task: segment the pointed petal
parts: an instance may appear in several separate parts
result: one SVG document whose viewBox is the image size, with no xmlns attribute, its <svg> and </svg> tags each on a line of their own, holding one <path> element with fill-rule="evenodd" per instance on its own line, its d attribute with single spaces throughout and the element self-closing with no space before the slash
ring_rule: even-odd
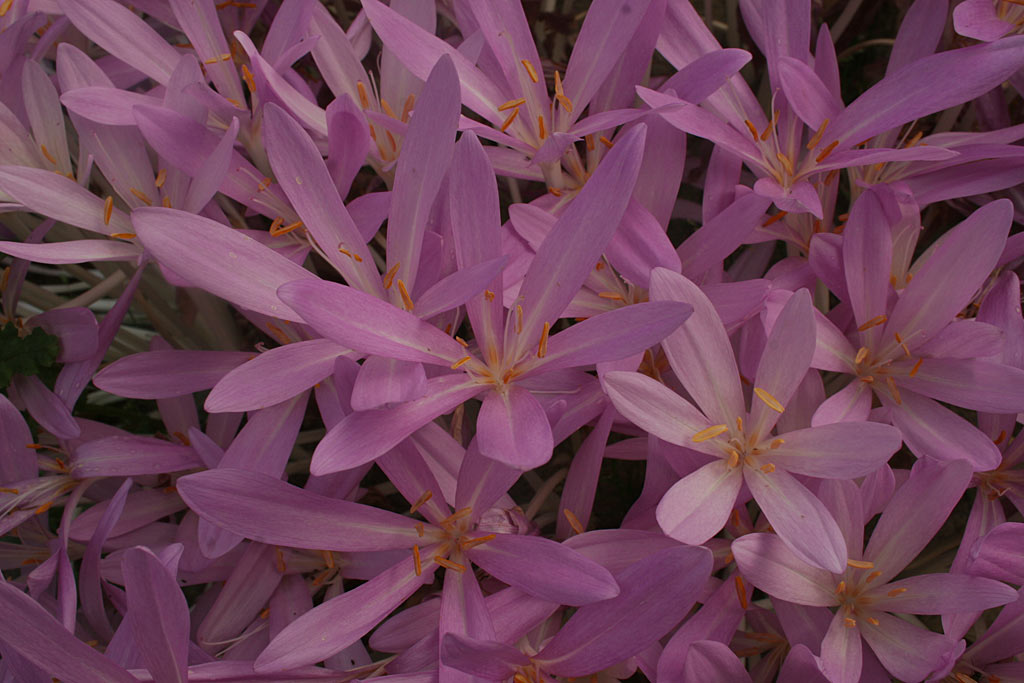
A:
<svg viewBox="0 0 1024 683">
<path fill-rule="evenodd" d="M 839 527 L 823 503 L 795 478 L 784 470 L 778 469 L 770 473 L 747 466 L 744 470 L 744 479 L 767 519 L 780 537 L 796 555 L 811 565 L 825 569 L 837 574 L 842 573 L 846 566 L 846 545 Z"/>
<path fill-rule="evenodd" d="M 691 644 L 685 661 L 683 670 L 686 680 L 703 681 L 726 680 L 738 683 L 752 680 L 749 674 L 729 647 L 723 643 L 711 640 L 700 640 Z"/>
<path fill-rule="evenodd" d="M 870 191 L 864 193 L 853 205 L 843 236 L 843 263 L 849 300 L 857 324 L 862 325 L 868 321 L 886 313 L 892 257 L 892 233 L 880 201 L 875 193 Z M 876 341 L 881 332 L 880 328 L 872 327 L 864 333 L 867 342 Z"/>
<path fill-rule="evenodd" d="M 464 349 L 453 339 L 436 328 L 413 315 L 373 296 L 350 287 L 332 282 L 313 279 L 284 284 L 278 291 L 281 300 L 301 313 L 304 319 L 320 333 L 344 347 L 397 359 L 448 366 L 464 356 Z"/>
<path fill-rule="evenodd" d="M 907 390 L 901 393 L 901 403 L 893 406 L 887 397 L 884 402 L 890 407 L 892 422 L 900 430 L 908 448 L 920 457 L 927 457 L 942 461 L 967 460 L 977 472 L 997 468 L 1002 458 L 998 449 L 989 438 L 964 418 L 931 399 Z"/>
<path fill-rule="evenodd" d="M 886 584 L 886 596 L 878 596 L 875 602 L 879 609 L 896 613 L 923 614 L 953 614 L 963 612 L 974 612 L 1003 605 L 1016 600 L 1017 594 L 1013 588 L 994 579 L 962 574 L 924 574 Z M 1013 554 L 1019 556 L 1020 538 L 1018 534 Z M 1019 576 L 1014 578 L 1019 582 Z"/>
<path fill-rule="evenodd" d="M 441 645 L 441 660 L 445 665 L 487 680 L 505 680 L 512 675 L 517 667 L 524 667 L 530 665 L 530 660 L 516 648 L 493 641 L 482 641 L 455 634 L 449 633 L 444 636 Z"/>
<path fill-rule="evenodd" d="M 681 301 L 694 306 L 694 312 L 686 322 L 661 343 L 674 371 L 702 411 L 714 423 L 732 425 L 736 417 L 746 413 L 744 400 L 740 391 L 739 375 L 732 347 L 721 320 L 710 301 L 695 284 L 683 276 L 664 269 L 655 269 L 651 277 L 651 299 Z"/>
<path fill-rule="evenodd" d="M 472 562 L 496 578 L 536 597 L 562 604 L 578 606 L 613 598 L 619 594 L 619 585 L 606 569 L 564 545 L 538 536 L 499 534 L 492 540 L 467 551 Z"/>
<path fill-rule="evenodd" d="M 127 617 L 143 661 L 155 680 L 184 682 L 188 680 L 189 608 L 175 578 L 158 558 L 147 548 L 138 546 L 128 550 L 123 557 L 122 564 L 128 609 Z"/>
<path fill-rule="evenodd" d="M 203 518 L 233 532 L 264 543 L 299 548 L 360 552 L 410 547 L 419 541 L 415 520 L 380 509 L 310 493 L 268 475 L 236 469 L 223 468 L 189 475 L 178 480 L 177 485 L 182 498 Z"/>
<path fill-rule="evenodd" d="M 693 441 L 693 435 L 711 426 L 708 420 L 691 404 L 659 382 L 639 373 L 629 373 L 616 371 L 607 373 L 604 377 L 604 385 L 610 399 L 622 415 L 653 435 L 676 445 L 697 449 L 710 455 L 721 455 L 716 446 Z"/>
<path fill-rule="evenodd" d="M 866 421 L 871 409 L 873 392 L 865 382 L 853 381 L 824 401 L 813 414 L 811 422 L 813 427 L 842 422 L 860 423 Z"/>
<path fill-rule="evenodd" d="M 900 379 L 900 384 L 920 394 L 944 402 L 978 411 L 1003 414 L 1024 412 L 1024 370 L 997 363 L 973 359 L 925 358 L 913 376 Z"/>
<path fill-rule="evenodd" d="M 835 592 L 836 582 L 831 573 L 823 569 L 811 567 L 795 555 L 791 549 L 775 534 L 754 533 L 743 536 L 733 541 L 731 548 L 742 574 L 756 586 L 772 596 L 795 604 L 823 607 L 837 605 Z"/>
<path fill-rule="evenodd" d="M 682 609 L 689 611 L 711 570 L 711 555 L 705 548 L 675 547 L 658 552 L 635 563 L 618 576 L 622 591 L 613 599 L 580 608 L 534 659 L 542 664 L 544 670 L 563 676 L 587 676 L 637 653 L 658 640 L 679 622 Z"/>
<path fill-rule="evenodd" d="M 734 252 L 758 225 L 772 201 L 755 193 L 751 192 L 738 198 L 727 207 L 725 207 L 682 243 L 678 248 L 681 261 L 681 273 L 688 278 L 699 281 L 701 276 L 711 268 L 718 267 L 727 256 Z"/>
<path fill-rule="evenodd" d="M 107 366 L 96 375 L 93 381 L 97 387 L 112 394 L 129 398 L 152 399 L 172 398 L 210 389 L 228 373 L 253 357 L 251 353 L 227 351 L 198 351 L 169 350 L 144 352 L 121 358 Z"/>
<path fill-rule="evenodd" d="M 0 171 L 0 189 L 28 209 L 55 219 L 99 234 L 132 233 L 133 230 L 125 212 L 115 208 L 108 223 L 104 221 L 104 201 L 75 182 L 59 174 L 40 169 L 16 166 L 1 166 Z"/>
<path fill-rule="evenodd" d="M 70 242 L 31 244 L 12 242 L 0 242 L 0 252 L 38 263 L 57 264 L 82 263 L 94 261 L 137 261 L 142 254 L 140 247 L 133 243 L 121 242 L 108 242 L 96 240 L 79 240 Z"/>
<path fill-rule="evenodd" d="M 762 458 L 794 474 L 829 479 L 845 479 L 865 476 L 884 464 L 900 448 L 902 441 L 899 430 L 889 425 L 870 422 L 839 422 L 788 432 L 782 435 L 783 444 L 763 455 Z"/>
<path fill-rule="evenodd" d="M 364 635 L 419 588 L 423 584 L 430 581 L 436 565 L 432 560 L 424 560 L 421 575 L 417 573 L 411 556 L 358 587 L 325 602 L 299 617 L 274 638 L 254 662 L 257 671 L 283 671 L 302 665 L 318 662 L 350 645 Z"/>
<path fill-rule="evenodd" d="M 550 424 L 543 408 L 528 390 L 514 384 L 505 386 L 504 391 L 496 390 L 486 392 L 477 420 L 477 436 L 481 454 L 506 464 L 525 470 L 540 466 L 549 460 L 554 445 Z"/>
<path fill-rule="evenodd" d="M 81 479 L 105 476 L 131 476 L 168 473 L 202 466 L 202 462 L 192 448 L 149 437 L 135 436 L 112 436 L 89 441 L 79 446 L 75 451 L 70 470 L 74 476 Z"/>
<path fill-rule="evenodd" d="M 657 507 L 657 521 L 667 535 L 681 542 L 695 545 L 703 543 L 716 534 L 724 527 L 735 504 L 743 479 L 741 470 L 732 468 L 722 459 L 717 459 L 682 479 L 670 488 Z"/>
<path fill-rule="evenodd" d="M 676 271 L 680 271 L 680 259 L 666 233 L 657 220 L 646 208 L 635 199 L 631 199 L 623 216 L 622 222 L 610 241 L 606 250 L 606 254 L 611 264 L 624 278 L 640 287 L 648 287 L 651 268 L 662 267 Z"/>
<path fill-rule="evenodd" d="M 877 627 L 863 620 L 858 621 L 858 627 L 864 639 L 885 668 L 899 680 L 909 683 L 916 683 L 925 679 L 941 664 L 943 659 L 955 646 L 955 641 L 947 635 L 935 633 L 883 612 L 876 612 L 872 615 L 881 623 Z"/>
<path fill-rule="evenodd" d="M 863 659 L 861 634 L 858 629 L 849 627 L 841 613 L 836 613 L 832 619 L 821 645 L 822 669 L 829 676 L 829 680 L 838 683 L 858 683 L 861 679 Z"/>
<path fill-rule="evenodd" d="M 398 403 L 421 399 L 427 393 L 427 377 L 421 364 L 408 361 L 396 360 L 379 356 L 370 356 L 361 365 L 352 390 L 351 404 L 353 410 L 358 411 L 380 408 L 390 403 Z"/>
<path fill-rule="evenodd" d="M 332 373 L 336 358 L 349 352 L 332 341 L 324 339 L 313 339 L 284 345 L 267 351 L 234 369 L 217 382 L 205 401 L 204 408 L 210 412 L 243 412 L 265 408 L 286 400 L 311 387 Z"/>
<path fill-rule="evenodd" d="M 235 304 L 270 316 L 301 322 L 300 316 L 277 298 L 277 289 L 286 282 L 317 279 L 311 273 L 249 237 L 212 220 L 177 210 L 161 208 L 142 208 L 132 212 L 132 223 L 146 249 L 153 252 L 162 265 L 185 277 L 194 284 Z M 225 263 L 231 263 L 231 270 L 225 271 Z"/>
<path fill-rule="evenodd" d="M 834 119 L 844 105 L 828 89 L 811 67 L 804 62 L 784 55 L 778 62 L 780 83 L 788 101 L 796 115 L 813 130 L 819 129 L 824 121 Z"/>
</svg>

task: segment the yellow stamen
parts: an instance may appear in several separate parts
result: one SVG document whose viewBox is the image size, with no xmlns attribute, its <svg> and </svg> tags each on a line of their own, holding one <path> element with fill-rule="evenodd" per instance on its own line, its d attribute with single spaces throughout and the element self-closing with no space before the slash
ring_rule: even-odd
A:
<svg viewBox="0 0 1024 683">
<path fill-rule="evenodd" d="M 466 566 L 449 560 L 437 554 L 433 559 L 439 565 L 448 569 L 462 573 L 466 571 Z"/>
<path fill-rule="evenodd" d="M 357 81 L 357 89 L 361 105 L 364 110 L 369 108 L 370 105 L 365 85 L 362 81 Z"/>
<path fill-rule="evenodd" d="M 559 102 L 564 110 L 570 114 L 573 110 L 573 106 L 571 101 L 564 93 L 559 72 L 556 70 L 554 74 L 555 99 Z"/>
<path fill-rule="evenodd" d="M 737 431 L 742 432 L 743 432 L 743 420 L 741 416 L 737 416 L 736 420 L 737 430 Z"/>
<path fill-rule="evenodd" d="M 413 553 L 415 572 L 416 576 L 420 576 L 422 573 L 422 569 L 420 551 L 418 545 L 413 545 Z"/>
<path fill-rule="evenodd" d="M 886 383 L 888 387 L 893 398 L 897 405 L 902 405 L 901 397 L 897 388 L 896 384 L 891 376 L 886 376 Z"/>
<path fill-rule="evenodd" d="M 468 355 L 458 360 L 454 363 L 450 365 L 450 369 L 457 369 L 463 365 L 471 360 L 471 356 Z"/>
<path fill-rule="evenodd" d="M 41 144 L 40 148 L 43 155 L 51 164 L 57 165 L 57 161 L 48 151 L 45 144 Z"/>
<path fill-rule="evenodd" d="M 895 597 L 902 594 L 908 590 L 905 588 L 896 588 L 887 592 L 888 597 Z"/>
<path fill-rule="evenodd" d="M 256 85 L 252 73 L 244 63 L 241 67 L 242 78 L 251 93 L 256 93 Z"/>
<path fill-rule="evenodd" d="M 303 225 L 302 221 L 297 221 L 279 228 L 275 230 L 271 227 L 270 234 L 273 236 L 280 236 L 286 234 L 295 230 Z"/>
<path fill-rule="evenodd" d="M 904 145 L 904 147 L 911 147 L 916 145 L 920 141 L 923 136 L 923 131 L 918 131 L 915 135 L 910 138 Z"/>
<path fill-rule="evenodd" d="M 489 302 L 493 302 L 495 298 L 495 293 L 489 289 L 485 289 L 484 294 L 485 299 Z"/>
<path fill-rule="evenodd" d="M 818 163 L 822 163 L 832 152 L 838 145 L 839 141 L 835 140 L 826 147 L 814 160 Z"/>
<path fill-rule="evenodd" d="M 385 133 L 392 150 L 397 152 L 397 144 L 391 132 L 386 130 Z"/>
<path fill-rule="evenodd" d="M 879 626 L 880 622 L 876 618 L 872 617 L 867 617 L 866 620 L 870 624 L 874 626 Z"/>
<path fill-rule="evenodd" d="M 901 347 L 904 351 L 907 357 L 910 357 L 911 355 L 908 347 L 904 341 L 898 333 L 894 333 L 894 337 L 896 341 Z"/>
<path fill-rule="evenodd" d="M 779 110 L 775 110 L 773 114 L 771 119 L 764 130 L 759 137 L 760 141 L 766 141 L 769 135 L 774 128 L 778 119 L 779 114 Z"/>
<path fill-rule="evenodd" d="M 415 525 L 415 528 L 419 537 L 424 537 L 425 533 L 425 529 L 424 524 L 421 522 Z"/>
<path fill-rule="evenodd" d="M 221 53 L 221 54 L 209 59 L 203 60 L 202 64 L 209 65 L 230 60 L 232 56 L 228 53 Z"/>
<path fill-rule="evenodd" d="M 874 566 L 873 562 L 861 560 L 848 559 L 847 562 L 848 566 L 859 569 L 872 569 Z"/>
<path fill-rule="evenodd" d="M 414 107 L 415 99 L 415 94 L 409 94 L 403 106 L 401 118 L 401 122 L 408 122 L 410 114 Z"/>
<path fill-rule="evenodd" d="M 384 113 L 393 119 L 397 119 L 397 118 L 392 109 L 387 101 L 382 98 L 381 101 L 381 107 Z"/>
<path fill-rule="evenodd" d="M 739 603 L 744 610 L 747 610 L 749 606 L 747 599 L 744 581 L 738 573 L 734 578 L 734 583 Z"/>
<path fill-rule="evenodd" d="M 165 183 L 167 174 L 166 169 L 160 169 L 156 177 L 155 181 L 155 185 L 159 190 Z"/>
<path fill-rule="evenodd" d="M 1006 438 L 1007 434 L 1006 430 L 1001 430 L 1001 431 L 997 438 L 993 440 L 994 445 L 1000 445 Z"/>
<path fill-rule="evenodd" d="M 913 367 L 909 374 L 910 377 L 914 377 L 919 370 L 923 362 L 923 358 L 919 358 Z"/>
<path fill-rule="evenodd" d="M 698 443 L 709 440 L 727 431 L 728 429 L 727 425 L 720 424 L 708 427 L 694 434 L 691 438 L 692 441 Z"/>
<path fill-rule="evenodd" d="M 525 69 L 531 81 L 535 84 L 539 82 L 539 78 L 537 72 L 532 64 L 529 60 L 523 59 L 521 63 Z"/>
<path fill-rule="evenodd" d="M 595 149 L 595 145 L 594 138 L 593 134 L 589 134 L 585 136 L 585 142 L 587 151 L 592 151 Z"/>
<path fill-rule="evenodd" d="M 6 15 L 13 3 L 13 0 L 4 0 L 0 6 L 0 18 Z"/>
<path fill-rule="evenodd" d="M 277 232 L 283 224 L 283 217 L 276 217 L 272 222 L 269 228 L 269 232 L 272 234 L 276 234 Z"/>
<path fill-rule="evenodd" d="M 829 119 L 825 118 L 817 131 L 811 139 L 807 142 L 806 149 L 809 151 L 818 145 L 821 140 L 826 129 L 829 123 Z"/>
<path fill-rule="evenodd" d="M 855 365 L 860 365 L 868 357 L 869 353 L 869 349 L 866 347 L 861 347 L 858 351 L 854 359 Z"/>
<path fill-rule="evenodd" d="M 840 580 L 837 585 L 835 591 L 836 594 L 840 595 L 844 594 L 846 590 L 846 586 L 845 581 Z"/>
<path fill-rule="evenodd" d="M 103 217 L 105 225 L 109 225 L 112 214 L 114 204 L 113 197 L 108 195 L 104 202 L 104 210 Z"/>
<path fill-rule="evenodd" d="M 460 540 L 460 546 L 464 551 L 488 542 L 496 538 L 496 534 L 489 534 L 484 536 L 471 539 Z"/>
<path fill-rule="evenodd" d="M 129 192 L 140 200 L 148 206 L 152 205 L 151 199 L 143 192 L 133 187 L 134 188 L 129 188 Z"/>
<path fill-rule="evenodd" d="M 0 493 L 19 494 L 19 490 L 15 488 L 0 487 Z"/>
<path fill-rule="evenodd" d="M 866 581 L 866 582 L 870 582 L 878 578 L 881 574 L 881 572 L 876 570 L 867 576 Z"/>
<path fill-rule="evenodd" d="M 468 348 L 468 343 L 460 337 L 455 335 L 454 339 L 458 343 L 465 348 Z"/>
<path fill-rule="evenodd" d="M 538 120 L 539 137 L 542 141 L 547 138 L 543 115 L 538 115 Z"/>
<path fill-rule="evenodd" d="M 269 177 L 263 177 L 257 186 L 257 192 L 262 192 L 267 190 L 272 183 L 272 179 Z"/>
<path fill-rule="evenodd" d="M 162 199 L 161 204 L 166 208 L 172 208 L 171 204 L 171 200 L 170 196 L 164 196 Z"/>
<path fill-rule="evenodd" d="M 544 322 L 538 347 L 537 356 L 539 358 L 544 358 L 546 354 L 547 345 L 550 327 L 550 323 Z"/>
<path fill-rule="evenodd" d="M 400 295 L 406 310 L 412 311 L 414 307 L 413 302 L 405 285 L 402 279 L 397 279 L 397 283 Z"/>
<path fill-rule="evenodd" d="M 621 301 L 625 299 L 619 294 L 614 292 L 604 291 L 597 294 L 600 298 L 611 300 L 616 300 Z"/>
<path fill-rule="evenodd" d="M 321 550 L 320 552 L 328 568 L 334 568 L 335 564 L 334 557 L 332 552 L 327 550 Z"/>
<path fill-rule="evenodd" d="M 510 100 L 498 106 L 497 109 L 499 111 L 506 111 L 510 109 L 514 109 L 520 106 L 526 102 L 526 98 L 518 98 L 516 99 Z"/>
<path fill-rule="evenodd" d="M 500 129 L 504 133 L 511 125 L 516 118 L 519 112 L 519 109 L 514 109 L 507 117 L 503 123 Z"/>
<path fill-rule="evenodd" d="M 340 254 L 341 253 L 347 256 L 357 262 L 361 262 L 363 261 L 362 257 L 357 254 L 352 253 L 345 249 L 339 244 L 338 250 Z"/>
<path fill-rule="evenodd" d="M 385 290 L 389 290 L 392 286 L 393 280 L 401 264 L 396 262 L 385 274 L 383 280 L 383 285 Z"/>
<path fill-rule="evenodd" d="M 883 314 L 880 315 L 876 316 L 865 322 L 857 328 L 859 332 L 860 331 L 865 331 L 873 327 L 883 324 L 887 321 L 887 316 Z"/>
<path fill-rule="evenodd" d="M 428 502 L 432 498 L 433 494 L 431 490 L 427 490 L 414 502 L 410 508 L 410 514 L 415 514 L 418 509 Z"/>
<path fill-rule="evenodd" d="M 749 120 L 744 120 L 744 122 L 752 136 L 754 142 L 759 142 L 759 134 L 756 128 L 753 123 Z"/>
<path fill-rule="evenodd" d="M 569 508 L 564 508 L 563 513 L 574 533 L 578 534 L 582 534 L 585 530 L 581 522 L 575 514 Z"/>
<path fill-rule="evenodd" d="M 792 176 L 794 173 L 794 167 L 792 162 L 788 157 L 780 152 L 776 154 L 777 160 L 782 164 L 783 168 L 787 175 Z"/>
<path fill-rule="evenodd" d="M 729 452 L 729 458 L 727 464 L 730 469 L 732 469 L 738 466 L 740 461 L 740 453 L 732 448 Z"/>
<path fill-rule="evenodd" d="M 34 510 L 33 513 L 34 515 L 38 515 L 43 513 L 50 509 L 53 504 L 53 501 L 48 501 Z"/>
<path fill-rule="evenodd" d="M 521 333 L 523 324 L 523 310 L 521 305 L 517 304 L 516 307 L 516 316 L 515 331 L 517 334 Z"/>
<path fill-rule="evenodd" d="M 287 567 L 284 556 L 283 551 L 279 548 L 275 548 L 275 563 L 278 573 L 283 574 L 287 572 Z"/>
<path fill-rule="evenodd" d="M 786 211 L 779 211 L 762 223 L 762 227 L 767 227 L 779 221 L 785 217 L 789 213 Z"/>
<path fill-rule="evenodd" d="M 554 187 L 548 187 L 548 192 L 554 196 L 557 197 L 561 197 L 562 195 L 562 191 Z"/>
<path fill-rule="evenodd" d="M 776 469 L 774 465 L 770 463 L 765 463 L 767 464 L 762 465 L 760 469 L 766 473 L 772 473 Z"/>
<path fill-rule="evenodd" d="M 785 440 L 781 438 L 777 438 L 770 442 L 769 449 L 777 449 L 785 443 Z"/>
<path fill-rule="evenodd" d="M 770 408 L 779 413 L 784 413 L 784 406 L 774 397 L 770 393 L 763 389 L 755 386 L 754 392 L 757 396 L 760 399 Z"/>
<path fill-rule="evenodd" d="M 137 237 L 137 233 L 111 233 L 111 237 L 128 240 L 133 239 Z"/>
<path fill-rule="evenodd" d="M 291 341 L 281 328 L 272 322 L 267 322 L 266 325 L 271 334 L 283 344 L 287 344 Z"/>
<path fill-rule="evenodd" d="M 603 135 L 599 137 L 599 142 L 600 142 L 610 150 L 615 144 L 607 138 L 607 137 Z"/>
<path fill-rule="evenodd" d="M 849 628 L 856 628 L 857 624 L 856 620 L 850 617 L 845 617 L 844 622 L 845 626 Z"/>
</svg>

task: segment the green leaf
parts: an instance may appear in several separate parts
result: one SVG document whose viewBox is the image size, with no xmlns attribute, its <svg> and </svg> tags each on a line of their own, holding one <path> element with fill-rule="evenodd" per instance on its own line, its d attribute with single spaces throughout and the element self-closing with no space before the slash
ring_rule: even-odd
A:
<svg viewBox="0 0 1024 683">
<path fill-rule="evenodd" d="M 29 376 L 42 374 L 45 369 L 53 367 L 59 352 L 59 339 L 40 328 L 34 328 L 30 334 L 21 337 L 18 327 L 9 323 L 0 328 L 0 389 L 7 388 L 14 374 L 20 374 Z"/>
</svg>

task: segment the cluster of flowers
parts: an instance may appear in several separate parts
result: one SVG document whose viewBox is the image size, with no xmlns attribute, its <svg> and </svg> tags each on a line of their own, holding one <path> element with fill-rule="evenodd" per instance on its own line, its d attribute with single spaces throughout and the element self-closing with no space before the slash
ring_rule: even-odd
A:
<svg viewBox="0 0 1024 683">
<path fill-rule="evenodd" d="M 739 0 L 749 51 L 723 47 L 686 0 L 594 0 L 573 42 L 529 21 L 516 0 L 375 0 L 327 5 L 315 0 L 5 0 L 0 3 L 0 213 L 3 321 L 19 340 L 57 337 L 57 371 L 48 377 L 16 365 L 0 406 L 0 681 L 516 681 L 831 681 L 1024 681 L 1024 436 L 1024 330 L 1020 287 L 1024 234 L 1009 234 L 1024 213 L 1024 123 L 1012 126 L 1024 89 L 1024 8 L 1018 0 L 914 0 L 902 20 L 883 75 L 844 100 L 833 33 L 812 21 L 812 0 Z M 617 520 L 604 517 L 603 461 L 636 461 L 645 477 Z M 163 429 L 87 417 L 100 397 L 123 412 L 140 399 L 154 400 Z M 740 74 L 754 53 L 760 97 Z M 847 27 L 861 3 L 851 2 L 839 21 Z M 699 205 L 678 198 L 696 185 Z M 735 39 L 739 15 L 725 18 Z"/>
</svg>

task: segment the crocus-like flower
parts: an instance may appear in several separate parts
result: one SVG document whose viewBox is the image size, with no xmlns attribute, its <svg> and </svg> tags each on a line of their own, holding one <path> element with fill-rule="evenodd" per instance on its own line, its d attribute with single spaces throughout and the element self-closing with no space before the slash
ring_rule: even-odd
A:
<svg viewBox="0 0 1024 683">
<path fill-rule="evenodd" d="M 830 506 L 845 517 L 843 526 L 850 558 L 846 570 L 832 573 L 810 566 L 793 554 L 777 535 L 749 534 L 733 542 L 732 548 L 743 575 L 772 597 L 808 606 L 837 607 L 821 646 L 825 673 L 836 683 L 855 683 L 862 674 L 862 637 L 888 671 L 902 681 L 921 681 L 942 665 L 943 658 L 955 649 L 956 641 L 945 635 L 926 631 L 890 613 L 947 614 L 998 606 L 1014 600 L 1017 592 L 996 580 L 953 574 L 928 574 L 892 581 L 928 542 L 949 514 L 970 479 L 970 467 L 965 461 L 938 463 L 922 460 L 915 464 L 909 478 L 889 502 L 862 553 L 864 512 L 854 484 L 837 482 L 827 488 Z"/>
<path fill-rule="evenodd" d="M 690 301 L 696 310 L 690 320 L 661 343 L 674 372 L 699 408 L 658 383 L 640 374 L 608 373 L 604 381 L 613 403 L 627 418 L 664 440 L 699 451 L 715 458 L 668 490 L 658 507 L 658 521 L 667 534 L 686 543 L 703 543 L 724 526 L 744 481 L 778 534 L 792 550 L 809 563 L 838 573 L 847 562 L 838 526 L 821 503 L 793 474 L 832 479 L 862 476 L 873 471 L 900 447 L 898 431 L 877 423 L 837 424 L 773 435 L 772 430 L 808 369 L 813 351 L 813 314 L 807 292 L 793 294 L 768 340 L 754 379 L 754 397 L 747 411 L 730 341 L 711 303 L 690 280 L 659 268 L 652 273 L 652 297 L 656 299 Z"/>
</svg>

